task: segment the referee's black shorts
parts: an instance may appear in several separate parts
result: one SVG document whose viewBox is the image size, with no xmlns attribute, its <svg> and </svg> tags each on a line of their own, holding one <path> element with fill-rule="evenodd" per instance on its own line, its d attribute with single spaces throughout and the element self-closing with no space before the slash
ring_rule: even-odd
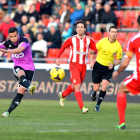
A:
<svg viewBox="0 0 140 140">
<path fill-rule="evenodd" d="M 114 70 L 114 66 L 113 69 L 109 70 L 111 69 L 108 69 L 108 66 L 101 65 L 101 64 L 96 61 L 93 68 L 92 75 L 92 79 L 93 83 L 98 84 L 99 82 L 100 84 L 103 79 L 104 79 L 110 82 L 111 80 L 112 74 Z"/>
</svg>

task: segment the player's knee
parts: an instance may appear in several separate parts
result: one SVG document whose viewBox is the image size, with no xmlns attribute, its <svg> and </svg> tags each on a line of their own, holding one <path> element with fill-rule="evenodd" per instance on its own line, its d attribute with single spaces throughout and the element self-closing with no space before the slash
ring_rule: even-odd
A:
<svg viewBox="0 0 140 140">
<path fill-rule="evenodd" d="M 106 91 L 107 87 L 107 85 L 105 84 L 103 85 L 102 86 L 102 91 Z"/>
<path fill-rule="evenodd" d="M 18 75 L 19 79 L 23 74 L 25 77 L 25 72 L 23 70 L 19 70 L 21 71 L 18 71 Z"/>
<path fill-rule="evenodd" d="M 75 85 L 75 91 L 80 91 L 80 85 L 78 84 L 79 85 Z"/>
</svg>

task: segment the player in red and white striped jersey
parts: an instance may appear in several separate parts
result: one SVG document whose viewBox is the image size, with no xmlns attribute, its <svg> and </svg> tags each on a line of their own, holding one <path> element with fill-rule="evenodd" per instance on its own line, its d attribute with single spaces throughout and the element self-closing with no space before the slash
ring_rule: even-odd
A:
<svg viewBox="0 0 140 140">
<path fill-rule="evenodd" d="M 60 61 L 59 59 L 61 55 L 67 47 L 70 47 L 71 51 L 70 56 L 70 63 L 69 67 L 70 71 L 70 80 L 72 83 L 72 84 L 68 86 L 68 87 L 64 92 L 60 92 L 59 94 L 60 100 L 60 105 L 64 107 L 64 103 L 65 97 L 72 93 L 74 90 L 75 92 L 75 96 L 79 105 L 79 106 L 82 111 L 82 113 L 84 113 L 88 112 L 88 108 L 85 108 L 82 99 L 82 95 L 80 91 L 80 85 L 84 79 L 86 71 L 87 57 L 88 53 L 91 54 L 93 54 L 97 52 L 95 43 L 91 37 L 85 35 L 86 27 L 85 23 L 82 21 L 78 21 L 76 24 L 76 29 L 77 35 L 73 36 L 69 38 L 65 41 L 60 49 L 59 53 L 56 60 L 56 64 L 59 65 L 60 65 Z M 90 68 L 94 67 L 93 66 L 93 57 L 91 57 L 92 61 L 91 59 Z"/>
<path fill-rule="evenodd" d="M 116 79 L 116 78 L 121 72 L 125 70 L 134 54 L 135 54 L 136 58 L 136 71 L 134 71 L 132 75 L 129 76 L 120 84 L 119 89 L 117 95 L 117 103 L 118 113 L 120 121 L 118 127 L 116 128 L 121 129 L 125 129 L 125 118 L 126 100 L 126 95 L 129 91 L 130 92 L 134 95 L 136 95 L 140 93 L 140 15 L 137 20 L 138 27 L 139 33 L 137 34 L 129 40 L 127 47 L 127 51 L 125 55 L 125 57 L 123 61 L 118 69 L 118 70 L 113 73 L 113 78 Z"/>
</svg>

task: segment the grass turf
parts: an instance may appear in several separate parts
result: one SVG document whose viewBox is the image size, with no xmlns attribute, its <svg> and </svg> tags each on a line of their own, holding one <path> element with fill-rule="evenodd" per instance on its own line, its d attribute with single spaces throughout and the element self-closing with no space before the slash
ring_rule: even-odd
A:
<svg viewBox="0 0 140 140">
<path fill-rule="evenodd" d="M 126 125 L 127 129 L 123 130 L 117 130 L 115 129 L 118 124 L 118 118 L 116 106 L 116 103 L 107 103 L 103 102 L 100 109 L 103 111 L 95 113 L 94 108 L 96 102 L 84 102 L 85 106 L 89 108 L 89 112 L 86 114 L 81 114 L 78 106 L 76 101 L 66 101 L 65 107 L 61 107 L 58 101 L 36 100 L 22 100 L 20 106 L 15 109 L 8 118 L 4 118 L 0 117 L 0 140 L 117 140 L 121 139 L 122 140 L 126 140 L 139 139 L 140 133 L 140 121 L 139 117 L 140 113 L 140 109 L 139 104 L 128 104 L 126 112 Z M 7 110 L 12 100 L 2 99 L 0 101 L 0 114 Z"/>
</svg>

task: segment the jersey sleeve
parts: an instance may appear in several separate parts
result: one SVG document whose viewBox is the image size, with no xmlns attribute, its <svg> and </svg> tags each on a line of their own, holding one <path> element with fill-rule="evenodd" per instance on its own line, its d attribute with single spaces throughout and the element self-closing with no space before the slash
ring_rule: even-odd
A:
<svg viewBox="0 0 140 140">
<path fill-rule="evenodd" d="M 102 43 L 102 39 L 100 40 L 96 43 L 96 47 L 98 51 L 101 49 Z"/>
<path fill-rule="evenodd" d="M 21 42 L 18 47 L 24 47 L 25 49 L 29 46 L 28 43 L 24 42 Z"/>
<path fill-rule="evenodd" d="M 89 48 L 95 52 L 96 53 L 97 52 L 96 45 L 93 39 L 90 38 L 90 41 Z"/>
<path fill-rule="evenodd" d="M 132 42 L 131 41 L 130 39 L 127 45 L 127 51 L 125 55 L 125 57 L 127 57 L 132 58 L 134 53 L 134 43 Z"/>
<path fill-rule="evenodd" d="M 119 48 L 117 52 L 116 57 L 117 59 L 121 59 L 122 57 L 122 55 L 123 51 L 121 45 L 119 43 Z"/>
<path fill-rule="evenodd" d="M 61 47 L 57 56 L 57 58 L 61 58 L 60 57 L 64 51 L 67 47 L 71 46 L 72 40 L 71 36 L 70 38 L 69 38 L 65 41 Z"/>
<path fill-rule="evenodd" d="M 0 49 L 6 49 L 6 42 L 5 41 L 1 43 L 0 44 Z"/>
</svg>

